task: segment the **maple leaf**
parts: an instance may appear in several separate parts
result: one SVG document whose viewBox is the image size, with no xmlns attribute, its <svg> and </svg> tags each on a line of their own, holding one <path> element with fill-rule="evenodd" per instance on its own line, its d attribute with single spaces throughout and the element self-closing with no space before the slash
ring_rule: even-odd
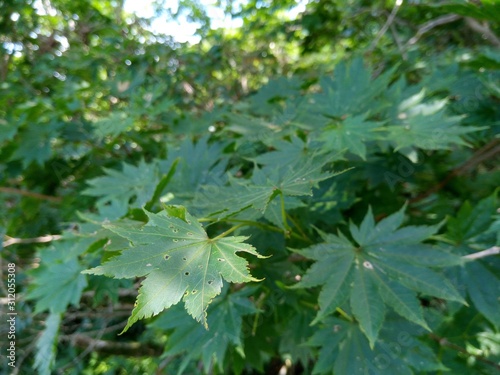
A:
<svg viewBox="0 0 500 375">
<path fill-rule="evenodd" d="M 21 133 L 22 138 L 24 141 L 20 143 L 10 158 L 12 160 L 22 160 L 23 168 L 27 168 L 32 162 L 36 162 L 39 165 L 43 165 L 43 163 L 50 159 L 53 153 L 51 141 L 59 136 L 59 132 L 63 124 L 55 121 L 47 124 L 42 124 L 30 123 Z"/>
<path fill-rule="evenodd" d="M 35 312 L 39 313 L 47 310 L 53 313 L 64 313 L 70 304 L 74 305 L 78 305 L 81 295 L 87 284 L 87 278 L 80 273 L 84 268 L 80 263 L 77 256 L 84 252 L 94 240 L 92 239 L 82 239 L 78 241 L 60 241 L 49 247 L 44 249 L 39 253 L 42 260 L 40 267 L 30 270 L 30 275 L 33 279 L 27 294 L 27 299 L 32 299 L 36 300 Z"/>
<path fill-rule="evenodd" d="M 477 248 L 486 248 L 497 243 L 500 233 L 497 228 L 493 227 L 494 230 L 489 233 L 483 230 L 492 224 L 492 218 L 498 210 L 498 191 L 476 203 L 473 208 L 469 202 L 465 201 L 455 216 L 450 218 L 447 223 L 447 237 L 456 242 L 451 250 L 458 254 L 464 256 L 477 252 Z M 487 258 L 467 262 L 455 275 L 458 285 L 463 285 L 475 307 L 495 326 L 500 326 L 500 301 L 498 297 L 500 293 L 500 283 L 497 266 Z"/>
<path fill-rule="evenodd" d="M 341 151 L 345 149 L 359 156 L 364 160 L 366 160 L 366 141 L 375 139 L 376 138 L 374 130 L 381 127 L 381 123 L 365 121 L 365 115 L 349 117 L 342 121 L 338 121 L 333 125 L 327 126 L 322 132 L 319 139 L 325 141 L 324 149 L 331 149 Z"/>
<path fill-rule="evenodd" d="M 323 286 L 319 296 L 320 310 L 314 322 L 318 322 L 348 300 L 355 318 L 373 346 L 383 323 L 386 312 L 386 305 L 405 318 L 427 328 L 417 296 L 417 292 L 445 299 L 465 303 L 460 295 L 446 278 L 434 271 L 429 267 L 463 265 L 462 258 L 453 254 L 439 250 L 421 242 L 436 232 L 439 226 L 409 226 L 398 229 L 401 225 L 404 217 L 404 208 L 376 224 L 370 209 L 359 227 L 351 223 L 350 232 L 357 244 L 354 244 L 340 232 L 336 235 L 321 233 L 324 242 L 298 252 L 316 261 L 295 287 L 306 287 Z"/>
<path fill-rule="evenodd" d="M 320 113 L 325 116 L 339 118 L 345 115 L 349 115 L 366 113 L 380 108 L 380 104 L 374 100 L 387 88 L 395 68 L 393 68 L 372 80 L 372 72 L 365 68 L 362 58 L 358 58 L 349 63 L 340 62 L 335 69 L 333 78 L 329 77 L 322 78 L 320 81 L 322 92 L 312 96 L 312 101 L 303 103 L 309 112 Z"/>
<path fill-rule="evenodd" d="M 257 312 L 257 309 L 247 297 L 256 289 L 249 287 L 236 292 L 228 293 L 228 287 L 221 293 L 208 308 L 208 322 L 210 330 L 205 329 L 187 316 L 180 307 L 176 305 L 153 322 L 148 326 L 161 332 L 169 331 L 165 354 L 170 356 L 183 354 L 183 360 L 178 369 L 178 374 L 182 373 L 190 361 L 201 359 L 207 374 L 215 361 L 218 365 L 219 369 L 223 373 L 224 359 L 230 346 L 236 347 L 238 351 L 243 352 L 242 328 L 243 316 Z"/>
<path fill-rule="evenodd" d="M 91 196 L 98 197 L 97 205 L 109 204 L 116 207 L 117 211 L 122 215 L 126 213 L 131 199 L 136 198 L 130 207 L 140 207 L 148 202 L 154 192 L 158 182 L 158 169 L 155 163 L 148 164 L 143 160 L 136 166 L 127 163 L 123 163 L 123 171 L 118 171 L 113 169 L 103 168 L 106 175 L 85 181 L 90 187 L 82 191 L 82 194 Z"/>
<path fill-rule="evenodd" d="M 149 219 L 147 224 L 140 228 L 121 223 L 105 225 L 107 229 L 131 241 L 130 248 L 124 250 L 120 255 L 102 265 L 83 272 L 98 275 L 104 275 L 120 278 L 144 277 L 135 306 L 124 330 L 125 331 L 137 320 L 156 315 L 165 309 L 176 304 L 182 299 L 189 314 L 207 327 L 206 310 L 212 299 L 219 294 L 223 285 L 223 279 L 229 282 L 240 282 L 258 281 L 249 274 L 247 261 L 235 254 L 239 252 L 244 252 L 261 257 L 251 245 L 242 242 L 248 238 L 239 236 L 209 238 L 201 224 L 183 209 L 182 216 L 178 210 L 168 209 L 157 214 L 145 211 Z"/>
<path fill-rule="evenodd" d="M 319 356 L 314 366 L 313 374 L 347 374 L 351 375 L 378 374 L 396 375 L 430 371 L 447 370 L 444 366 L 439 362 L 430 348 L 417 339 L 424 332 L 420 327 L 408 324 L 402 319 L 395 316 L 389 316 L 390 324 L 384 327 L 380 334 L 381 338 L 372 349 L 356 323 L 347 321 L 332 317 L 326 318 L 322 327 L 315 332 L 307 342 L 307 346 L 320 347 Z"/>
<path fill-rule="evenodd" d="M 62 318 L 62 313 L 50 313 L 45 320 L 45 327 L 41 334 L 36 342 L 36 349 L 37 351 L 34 358 L 34 362 L 33 366 L 40 375 L 51 375 L 51 368 L 55 362 L 56 358 L 57 339 Z"/>
<path fill-rule="evenodd" d="M 437 100 L 433 102 L 423 102 L 426 93 L 422 91 L 411 96 L 392 109 L 390 124 L 386 129 L 388 133 L 387 139 L 395 145 L 396 150 L 407 147 L 416 147 L 429 150 L 446 149 L 450 149 L 450 145 L 454 144 L 467 145 L 465 141 L 460 138 L 461 135 L 482 129 L 479 127 L 468 127 L 460 126 L 461 116 L 447 116 L 446 109 L 447 100 Z"/>
<path fill-rule="evenodd" d="M 202 185 L 210 183 L 216 185 L 223 184 L 226 180 L 224 173 L 228 160 L 224 158 L 222 153 L 224 145 L 221 143 L 208 144 L 208 137 L 203 137 L 194 144 L 189 138 L 182 142 L 178 149 L 169 150 L 168 157 L 166 160 L 160 160 L 158 164 L 161 173 L 167 174 L 174 164 L 177 163 L 175 170 L 175 177 L 168 183 L 168 191 L 173 197 L 168 204 L 186 203 L 184 202 L 191 200 Z"/>
<path fill-rule="evenodd" d="M 127 129 L 131 128 L 134 122 L 133 118 L 129 116 L 124 112 L 114 112 L 109 115 L 109 117 L 103 118 L 98 121 L 94 124 L 94 133 L 100 140 L 108 136 L 113 138 L 116 137 L 127 130 Z"/>
<path fill-rule="evenodd" d="M 319 182 L 340 174 L 332 172 L 323 172 L 322 170 L 328 159 L 326 157 L 316 158 L 311 157 L 305 161 L 295 162 L 297 163 L 275 166 L 267 166 L 262 169 L 255 167 L 251 180 L 231 178 L 229 186 L 207 186 L 200 193 L 195 201 L 195 206 L 207 214 L 218 214 L 219 218 L 229 216 L 251 207 L 264 214 L 270 202 L 278 195 L 287 196 L 303 196 L 312 195 L 312 189 Z"/>
</svg>

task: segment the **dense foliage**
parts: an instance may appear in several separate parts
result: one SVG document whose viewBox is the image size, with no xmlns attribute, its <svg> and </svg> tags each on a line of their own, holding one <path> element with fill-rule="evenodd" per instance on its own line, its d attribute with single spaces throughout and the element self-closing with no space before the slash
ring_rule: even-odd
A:
<svg viewBox="0 0 500 375">
<path fill-rule="evenodd" d="M 199 25 L 200 43 L 189 45 L 151 31 L 148 21 L 124 12 L 123 1 L 0 0 L 0 219 L 3 311 L 15 312 L 15 355 L 1 364 L 2 373 L 38 374 L 230 374 L 496 374 L 500 369 L 500 213 L 499 208 L 500 166 L 500 7 L 495 0 L 471 1 L 447 0 L 438 6 L 433 2 L 312 0 L 294 17 L 295 1 L 217 2 L 229 14 L 244 21 L 237 29 L 212 29 L 206 10 L 198 1 L 182 1 L 176 12 L 165 12 L 158 17 L 173 18 L 186 14 Z M 2 319 L 2 342 L 12 332 Z M 15 263 L 15 299 L 10 291 Z"/>
</svg>

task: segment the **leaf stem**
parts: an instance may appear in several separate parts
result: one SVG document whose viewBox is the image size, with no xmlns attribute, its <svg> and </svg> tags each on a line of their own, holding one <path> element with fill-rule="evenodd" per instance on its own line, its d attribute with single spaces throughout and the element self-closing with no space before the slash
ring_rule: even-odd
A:
<svg viewBox="0 0 500 375">
<path fill-rule="evenodd" d="M 243 225 L 252 226 L 271 231 L 276 232 L 283 233 L 283 229 L 272 225 L 267 224 L 254 221 L 238 219 L 234 219 L 228 218 L 220 220 L 207 218 L 196 219 L 200 222 L 211 222 L 209 221 L 215 222 L 240 223 Z M 290 236 L 300 240 L 304 240 L 306 239 L 294 232 L 290 232 Z M 312 242 L 311 240 L 307 239 L 308 242 Z"/>
<path fill-rule="evenodd" d="M 220 239 L 226 236 L 236 230 L 245 225 L 246 224 L 238 224 L 217 236 L 209 240 L 214 241 Z"/>
<path fill-rule="evenodd" d="M 285 228 L 286 236 L 288 237 L 291 232 L 290 228 L 287 221 L 287 217 L 285 207 L 284 196 L 282 192 L 280 190 L 279 196 L 280 194 L 281 210 L 281 214 L 283 222 L 283 224 Z"/>
<path fill-rule="evenodd" d="M 296 228 L 297 228 L 301 235 L 302 239 L 309 243 L 310 243 L 314 242 L 307 236 L 302 228 L 291 216 L 292 215 L 287 215 L 288 218 Z"/>
<path fill-rule="evenodd" d="M 339 307 L 337 307 L 336 310 L 339 314 L 350 322 L 354 322 L 354 319 L 350 316 L 342 309 Z"/>
<path fill-rule="evenodd" d="M 474 253 L 462 257 L 465 259 L 470 260 L 474 260 L 479 259 L 490 256 L 500 254 L 500 246 L 494 246 L 490 248 L 485 250 Z"/>
</svg>

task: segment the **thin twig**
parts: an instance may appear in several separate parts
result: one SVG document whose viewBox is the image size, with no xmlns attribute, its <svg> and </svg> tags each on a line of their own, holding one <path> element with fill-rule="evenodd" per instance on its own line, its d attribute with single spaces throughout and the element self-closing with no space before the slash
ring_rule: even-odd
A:
<svg viewBox="0 0 500 375">
<path fill-rule="evenodd" d="M 488 359 L 483 356 L 471 353 L 464 348 L 451 342 L 447 339 L 431 333 L 427 335 L 441 346 L 450 348 L 461 353 L 470 357 L 473 357 L 480 361 L 484 363 L 492 366 L 496 368 L 496 369 L 500 369 L 500 365 Z"/>
<path fill-rule="evenodd" d="M 122 342 L 97 339 L 93 338 L 81 333 L 77 333 L 70 335 L 65 335 L 61 336 L 61 341 L 69 342 L 76 347 L 85 348 L 92 346 L 93 351 L 110 354 L 139 357 L 144 356 L 158 356 L 162 354 L 163 348 L 153 343 L 147 343 L 128 341 Z"/>
<path fill-rule="evenodd" d="M 101 327 L 98 332 L 95 339 L 89 340 L 87 347 L 76 357 L 71 361 L 58 369 L 57 368 L 58 373 L 63 373 L 64 370 L 75 365 L 90 353 L 93 351 L 96 344 L 103 336 L 105 334 L 108 321 L 106 318 L 102 323 Z M 112 310 L 112 306 L 108 305 L 107 309 L 108 315 Z"/>
<path fill-rule="evenodd" d="M 472 169 L 481 163 L 496 156 L 496 155 L 500 153 L 500 139 L 493 139 L 493 140 L 475 152 L 473 156 L 466 162 L 458 167 L 452 170 L 445 178 L 436 185 L 419 195 L 414 198 L 410 199 L 410 203 L 414 204 L 428 197 L 432 194 L 437 192 L 443 188 L 454 178 L 464 174 L 469 170 Z"/>
<path fill-rule="evenodd" d="M 459 15 L 453 14 L 449 14 L 434 19 L 427 22 L 420 26 L 415 35 L 408 41 L 406 46 L 414 45 L 420 39 L 422 35 L 434 28 L 441 25 L 453 22 L 461 18 Z"/>
<path fill-rule="evenodd" d="M 382 28 L 381 28 L 370 46 L 368 50 L 370 52 L 374 50 L 379 41 L 386 32 L 390 26 L 392 24 L 399 9 L 403 3 L 403 0 L 396 0 L 395 4 L 391 12 Z"/>
<path fill-rule="evenodd" d="M 391 33 L 401 54 L 404 61 L 405 59 L 405 62 L 408 58 L 407 54 L 401 41 L 401 40 L 397 34 L 397 32 L 394 26 L 394 24 L 391 24 L 390 27 Z"/>
<path fill-rule="evenodd" d="M 465 20 L 468 27 L 474 31 L 479 33 L 487 40 L 497 47 L 500 47 L 500 38 L 496 36 L 490 28 L 487 22 L 485 22 L 481 24 L 476 20 L 472 18 L 466 16 Z"/>
<path fill-rule="evenodd" d="M 0 192 L 25 196 L 40 199 L 58 203 L 62 201 L 62 197 L 56 197 L 38 193 L 28 191 L 15 188 L 5 187 L 0 187 Z"/>
<path fill-rule="evenodd" d="M 59 240 L 63 237 L 60 235 L 49 235 L 33 238 L 24 239 L 18 238 L 13 238 L 6 235 L 5 236 L 6 240 L 2 243 L 3 248 L 16 244 L 42 243 L 43 243 L 54 241 Z"/>
<path fill-rule="evenodd" d="M 490 256 L 500 254 L 500 246 L 494 246 L 490 248 L 485 250 L 470 254 L 463 257 L 464 258 L 470 260 L 474 260 L 479 259 Z"/>
</svg>

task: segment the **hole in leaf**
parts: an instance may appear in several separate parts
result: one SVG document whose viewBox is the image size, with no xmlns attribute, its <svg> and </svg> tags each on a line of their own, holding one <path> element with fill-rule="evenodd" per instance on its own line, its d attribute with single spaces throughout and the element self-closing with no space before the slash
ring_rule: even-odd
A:
<svg viewBox="0 0 500 375">
<path fill-rule="evenodd" d="M 190 226 L 191 222 L 190 219 L 189 221 L 188 219 L 187 222 Z"/>
<path fill-rule="evenodd" d="M 178 242 L 178 239 L 173 239 L 173 242 Z"/>
<path fill-rule="evenodd" d="M 208 283 L 210 286 L 213 282 L 213 280 L 209 280 Z"/>
<path fill-rule="evenodd" d="M 182 261 L 187 261 L 187 258 L 185 257 L 181 258 L 184 260 Z"/>
<path fill-rule="evenodd" d="M 184 296 L 186 296 L 190 293 L 187 291 L 186 291 L 184 292 Z"/>
<path fill-rule="evenodd" d="M 197 292 L 197 290 L 193 290 L 192 293 L 192 294 L 196 294 Z"/>
<path fill-rule="evenodd" d="M 218 258 L 218 261 L 221 262 L 225 261 L 226 260 L 222 258 Z"/>
<path fill-rule="evenodd" d="M 167 260 L 171 257 L 169 255 L 165 255 L 164 259 L 165 257 L 165 260 Z"/>
<path fill-rule="evenodd" d="M 372 263 L 368 261 L 364 261 L 363 264 L 364 267 L 368 269 L 372 269 L 374 268 L 372 264 L 370 264 Z"/>
<path fill-rule="evenodd" d="M 183 274 L 187 276 L 191 273 L 186 271 L 186 272 Z"/>
<path fill-rule="evenodd" d="M 179 229 L 175 228 L 172 230 L 174 233 L 178 233 L 178 230 Z"/>
</svg>

